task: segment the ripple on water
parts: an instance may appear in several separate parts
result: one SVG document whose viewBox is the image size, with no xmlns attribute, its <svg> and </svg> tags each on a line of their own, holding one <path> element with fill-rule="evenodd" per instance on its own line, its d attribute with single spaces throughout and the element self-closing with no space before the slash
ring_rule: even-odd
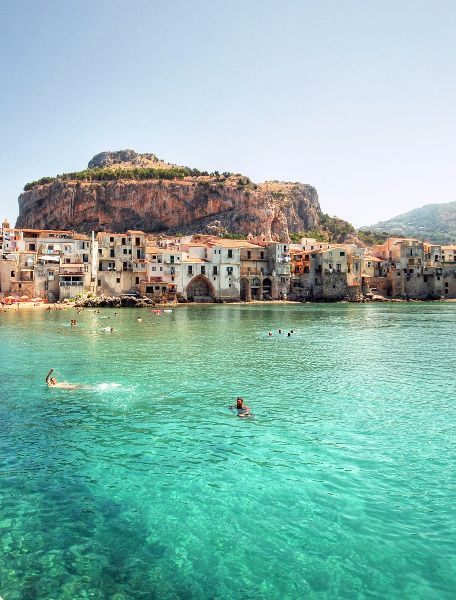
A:
<svg viewBox="0 0 456 600">
<path fill-rule="evenodd" d="M 455 305 L 444 304 L 337 305 L 181 307 L 165 318 L 142 311 L 143 324 L 137 322 L 138 311 L 124 309 L 114 319 L 112 310 L 96 317 L 88 311 L 78 314 L 78 328 L 68 329 L 69 313 L 1 314 L 0 333 L 4 350 L 0 383 L 2 435 L 0 439 L 0 591 L 5 600 L 32 598 L 273 598 L 451 598 L 456 587 L 456 497 L 456 460 L 454 359 L 447 346 L 456 329 Z M 52 364 L 60 380 L 83 383 L 90 388 L 70 391 L 46 388 L 43 377 Z M 241 420 L 226 407 L 243 394 L 256 419 Z M 116 325 L 113 335 L 100 335 L 96 330 L 108 323 Z M 277 332 L 294 330 L 291 337 Z"/>
</svg>

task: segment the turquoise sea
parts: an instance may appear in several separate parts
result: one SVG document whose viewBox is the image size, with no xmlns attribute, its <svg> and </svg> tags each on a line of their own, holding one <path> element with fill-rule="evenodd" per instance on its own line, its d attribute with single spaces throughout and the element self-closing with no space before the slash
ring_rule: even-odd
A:
<svg viewBox="0 0 456 600">
<path fill-rule="evenodd" d="M 184 306 L 159 315 L 146 310 L 87 310 L 79 316 L 73 310 L 48 312 L 19 309 L 0 314 L 0 596 L 5 600 L 60 599 L 217 599 L 360 598 L 435 599 L 456 597 L 456 390 L 455 373 L 456 303 L 241 305 Z M 88 384 L 88 390 L 48 389 L 43 379 L 52 366 L 59 380 Z M 227 408 L 241 394 L 256 416 L 241 420 Z M 73 330 L 68 323 L 74 316 L 79 323 Z M 101 331 L 112 324 L 113 334 Z"/>
</svg>

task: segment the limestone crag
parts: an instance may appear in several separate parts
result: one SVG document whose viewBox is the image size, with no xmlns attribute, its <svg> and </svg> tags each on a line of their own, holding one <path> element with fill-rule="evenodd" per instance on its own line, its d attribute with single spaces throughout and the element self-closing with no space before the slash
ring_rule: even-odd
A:
<svg viewBox="0 0 456 600">
<path fill-rule="evenodd" d="M 268 182 L 256 185 L 239 175 L 204 175 L 171 179 L 117 179 L 109 181 L 80 181 L 59 177 L 48 183 L 38 184 L 20 195 L 17 227 L 47 229 L 71 229 L 82 232 L 99 231 L 103 230 L 117 232 L 133 229 L 149 232 L 191 233 L 204 232 L 262 236 L 267 240 L 289 240 L 290 233 L 319 228 L 321 215 L 317 192 L 312 186 L 298 183 Z M 158 165 L 170 165 L 159 160 L 153 155 L 138 155 L 131 150 L 114 153 L 102 153 L 90 160 L 89 167 L 93 169 Z"/>
</svg>

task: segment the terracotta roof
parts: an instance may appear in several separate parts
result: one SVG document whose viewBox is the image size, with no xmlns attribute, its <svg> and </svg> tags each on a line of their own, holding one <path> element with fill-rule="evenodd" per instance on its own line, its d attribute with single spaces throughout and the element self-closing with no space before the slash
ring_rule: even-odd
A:
<svg viewBox="0 0 456 600">
<path fill-rule="evenodd" d="M 244 240 L 219 239 L 216 239 L 207 244 L 211 247 L 217 246 L 221 246 L 227 248 L 237 248 L 258 249 L 262 249 L 263 247 Z"/>
<path fill-rule="evenodd" d="M 210 261 L 207 261 L 207 260 L 195 257 L 187 257 L 189 258 L 184 258 L 182 259 L 182 263 L 206 263 Z"/>
</svg>

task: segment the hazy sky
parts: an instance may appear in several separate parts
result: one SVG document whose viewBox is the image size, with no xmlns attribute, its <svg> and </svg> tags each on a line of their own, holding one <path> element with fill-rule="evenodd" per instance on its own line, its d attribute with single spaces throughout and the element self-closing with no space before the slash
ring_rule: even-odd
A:
<svg viewBox="0 0 456 600">
<path fill-rule="evenodd" d="M 0 216 L 17 217 L 17 197 L 25 183 L 40 177 L 85 168 L 89 159 L 99 151 L 131 148 L 141 152 L 153 152 L 165 160 L 202 169 L 241 172 L 258 181 L 273 179 L 307 182 L 317 187 L 323 211 L 351 220 L 356 226 L 369 224 L 430 202 L 455 201 L 456 91 L 456 1 L 282 0 L 208 1 L 100 0 L 0 0 Z"/>
</svg>

